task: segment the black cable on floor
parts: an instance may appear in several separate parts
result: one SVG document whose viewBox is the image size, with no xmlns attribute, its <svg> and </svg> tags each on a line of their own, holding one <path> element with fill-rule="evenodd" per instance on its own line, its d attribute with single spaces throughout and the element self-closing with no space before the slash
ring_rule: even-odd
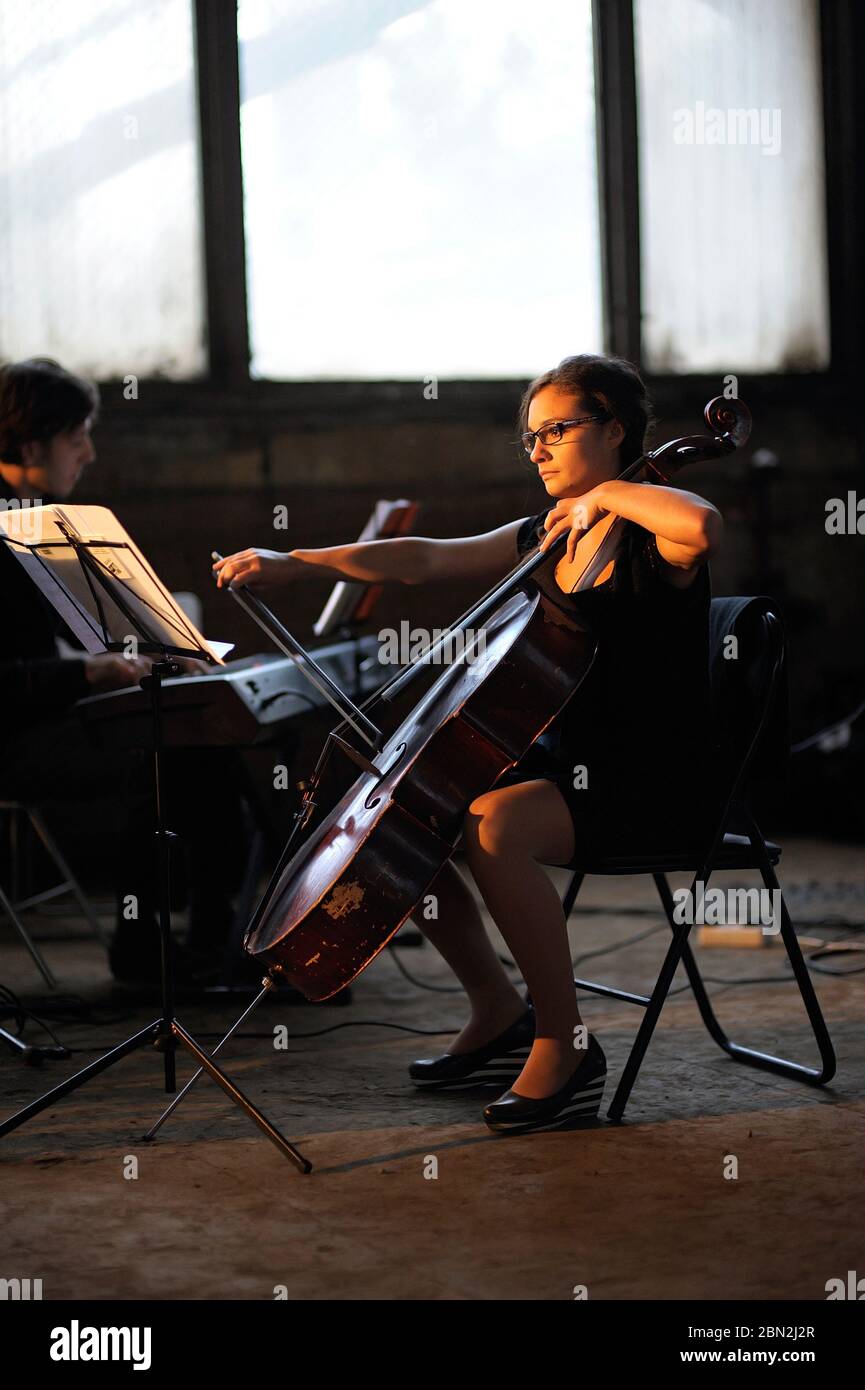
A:
<svg viewBox="0 0 865 1390">
<path fill-rule="evenodd" d="M 51 1038 L 56 1047 L 68 1051 L 51 1028 L 41 1017 L 25 1006 L 21 1002 L 11 989 L 4 985 L 0 984 L 0 1021 L 10 1016 L 16 1021 L 16 1036 L 21 1038 L 27 1021 L 31 1020 L 41 1027 Z"/>
<path fill-rule="evenodd" d="M 67 1055 L 92 1051 L 80 1048 L 66 1049 L 45 1020 L 23 1004 L 9 988 L 0 984 L 0 1019 L 11 1016 L 16 1020 L 17 1036 L 21 1037 L 28 1018 L 38 1024 Z M 350 1020 L 318 1030 L 284 1035 L 289 1040 L 319 1037 L 346 1028 L 368 1026 L 388 1028 L 418 1036 L 439 1036 L 456 1030 L 456 1026 L 430 1030 L 394 1023 L 388 1020 Z M 572 961 L 572 969 L 576 969 L 588 960 L 615 953 L 663 931 L 668 924 L 661 921 L 654 926 L 629 938 L 576 955 Z M 92 1016 L 92 1007 L 77 995 L 43 1001 L 52 1011 L 61 1010 L 88 1011 L 89 1017 L 79 1022 L 99 1027 L 125 1022 L 126 1014 L 115 1019 L 97 1019 Z M 790 966 L 790 973 L 778 976 L 743 977 L 735 979 L 702 975 L 703 983 L 719 985 L 719 992 L 735 987 L 764 984 L 789 983 L 794 977 Z M 823 956 L 842 954 L 827 943 L 804 957 L 810 971 L 837 978 L 865 973 L 865 966 L 839 970 L 830 969 L 817 963 Z M 397 950 L 391 950 L 390 955 L 400 973 L 414 987 L 425 991 L 446 994 L 465 994 L 461 985 L 441 985 L 419 979 L 405 967 Z M 844 920 L 824 919 L 818 926 L 847 927 L 850 938 L 862 933 L 863 926 Z M 653 907 L 617 909 L 615 915 L 655 915 L 659 909 Z M 273 1038 L 273 1031 L 266 1033 L 238 1033 L 233 1035 L 236 1039 L 268 1040 Z M 692 990 L 690 981 L 668 991 L 667 999 Z M 508 969 L 519 970 L 515 962 L 499 954 L 499 961 Z M 581 908 L 581 913 L 611 913 L 610 908 Z M 206 1032 L 198 1034 L 202 1039 L 222 1038 L 225 1034 Z M 602 997 L 588 993 L 582 1004 Z M 517 987 L 526 985 L 521 977 L 513 982 Z"/>
</svg>

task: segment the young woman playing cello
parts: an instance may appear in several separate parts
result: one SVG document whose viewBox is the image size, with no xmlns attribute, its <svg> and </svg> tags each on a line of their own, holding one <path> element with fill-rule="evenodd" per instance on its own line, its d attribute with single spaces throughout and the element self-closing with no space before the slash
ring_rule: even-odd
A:
<svg viewBox="0 0 865 1390">
<path fill-rule="evenodd" d="M 528 552 L 568 531 L 568 543 L 545 590 L 565 609 L 576 603 L 599 643 L 595 663 L 560 716 L 500 785 L 471 803 L 464 822 L 464 854 L 486 905 L 520 969 L 533 1002 L 528 1008 L 498 960 L 469 887 L 451 862 L 430 887 L 438 899 L 438 920 L 413 919 L 451 966 L 468 994 L 471 1016 L 443 1056 L 413 1062 L 409 1073 L 417 1085 L 434 1088 L 511 1080 L 510 1090 L 483 1111 L 486 1123 L 497 1132 L 526 1132 L 571 1126 L 598 1113 L 606 1076 L 605 1053 L 580 1018 L 563 909 L 543 865 L 587 864 L 602 853 L 644 852 L 667 843 L 701 845 L 708 831 L 706 793 L 716 772 L 708 665 L 709 559 L 719 545 L 723 521 L 710 502 L 678 488 L 615 480 L 643 452 L 650 407 L 639 372 L 624 360 L 584 355 L 569 358 L 531 383 L 523 398 L 519 420 L 523 442 L 552 502 L 549 509 L 480 535 L 448 540 L 408 537 L 285 553 L 249 549 L 215 562 L 218 584 L 255 588 L 287 585 L 304 576 L 415 584 L 460 576 L 491 586 Z M 616 558 L 596 575 L 593 586 L 570 597 L 593 551 L 592 526 L 609 513 L 627 520 Z"/>
</svg>

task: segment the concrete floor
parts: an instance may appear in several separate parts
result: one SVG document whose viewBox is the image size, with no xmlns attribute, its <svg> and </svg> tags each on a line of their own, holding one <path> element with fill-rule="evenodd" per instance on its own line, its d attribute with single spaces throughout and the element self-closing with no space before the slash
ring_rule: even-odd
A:
<svg viewBox="0 0 865 1390">
<path fill-rule="evenodd" d="M 0 1142 L 2 1277 L 42 1278 L 44 1299 L 272 1299 L 280 1285 L 291 1299 L 571 1300 L 579 1284 L 595 1299 L 824 1300 L 827 1279 L 865 1268 L 862 1189 L 865 1148 L 865 1044 L 861 1022 L 865 975 L 813 977 L 839 1059 L 836 1080 L 819 1090 L 733 1063 L 710 1041 L 688 991 L 668 1001 L 621 1126 L 601 1122 L 579 1131 L 504 1138 L 489 1134 L 479 1115 L 495 1092 L 418 1095 L 405 1077 L 409 1060 L 442 1051 L 465 1015 L 462 996 L 419 989 L 401 974 L 396 959 L 427 985 L 453 983 L 445 966 L 429 946 L 385 953 L 356 984 L 351 1005 L 305 1007 L 267 1001 L 247 1029 L 268 1034 L 280 1023 L 293 1033 L 368 1021 L 275 1051 L 270 1040 L 234 1040 L 224 1055 L 225 1068 L 315 1165 L 302 1177 L 209 1081 L 202 1082 L 151 1146 L 139 1139 L 163 1103 L 158 1058 L 150 1049 L 137 1053 Z M 2 1115 L 8 1115 L 147 1022 L 157 1011 L 112 1002 L 103 952 L 75 927 L 51 920 L 33 928 L 67 991 L 96 1001 L 93 1021 L 55 1025 L 76 1056 L 33 1072 L 2 1050 Z M 833 939 L 845 933 L 830 915 L 865 922 L 865 872 L 861 847 L 798 841 L 786 844 L 782 876 L 800 932 Z M 814 1064 L 818 1057 L 794 984 L 769 983 L 732 988 L 710 985 L 722 1021 L 735 1039 Z M 575 953 L 617 944 L 655 924 L 652 883 L 638 879 L 591 879 L 580 900 L 571 928 Z M 577 973 L 638 991 L 651 986 L 666 945 L 666 926 L 641 943 L 586 963 Z M 584 1015 L 604 1046 L 610 1066 L 606 1110 L 641 1016 L 633 1007 L 586 994 Z M 704 975 L 729 979 L 787 974 L 783 947 L 759 950 L 697 950 Z M 29 958 L 4 928 L 1 981 L 23 996 L 45 993 Z M 192 1034 L 216 1033 L 240 1011 L 234 1007 L 187 1005 L 177 1011 Z M 738 1158 L 738 1179 L 723 1176 L 729 1155 Z M 138 1179 L 124 1178 L 130 1155 L 138 1159 Z M 860 963 L 849 955 L 832 964 L 838 971 Z M 430 1155 L 438 1161 L 438 1177 L 428 1178 Z M 429 1038 L 399 1028 L 441 1031 Z M 181 1078 L 192 1069 L 181 1053 Z"/>
</svg>

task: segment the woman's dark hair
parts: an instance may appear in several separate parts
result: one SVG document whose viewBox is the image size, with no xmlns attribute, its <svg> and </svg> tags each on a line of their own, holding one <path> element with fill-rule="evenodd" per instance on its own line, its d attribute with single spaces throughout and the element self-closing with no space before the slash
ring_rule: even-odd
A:
<svg viewBox="0 0 865 1390">
<path fill-rule="evenodd" d="M 52 359 L 39 357 L 8 364 L 0 369 L 0 460 L 12 463 L 22 463 L 22 446 L 31 442 L 45 443 L 59 433 L 76 428 L 89 418 L 96 416 L 99 406 L 99 393 L 95 385 L 69 372 Z"/>
<path fill-rule="evenodd" d="M 544 373 L 531 382 L 522 398 L 519 415 L 519 430 L 527 432 L 529 407 L 536 394 L 550 385 L 582 396 L 588 413 L 604 413 L 620 422 L 625 432 L 619 451 L 622 469 L 641 456 L 645 449 L 646 435 L 652 424 L 651 405 L 645 385 L 636 367 L 625 359 L 584 354 L 564 358 L 556 368 Z"/>
</svg>

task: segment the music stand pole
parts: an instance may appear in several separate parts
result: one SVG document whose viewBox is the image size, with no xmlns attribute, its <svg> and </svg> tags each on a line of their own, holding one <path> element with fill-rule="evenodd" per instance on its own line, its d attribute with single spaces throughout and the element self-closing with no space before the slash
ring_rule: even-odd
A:
<svg viewBox="0 0 865 1390">
<path fill-rule="evenodd" d="M 153 756 L 154 796 L 156 815 L 158 908 L 160 938 L 160 961 L 162 1013 L 157 1049 L 163 1052 L 166 1094 L 176 1092 L 175 1041 L 171 1028 L 174 1012 L 174 986 L 171 956 L 170 887 L 170 864 L 171 842 L 177 838 L 165 825 L 162 771 L 163 750 L 162 693 L 162 678 L 179 674 L 179 667 L 167 657 L 153 662 L 149 675 L 140 682 L 142 688 L 150 691 L 153 734 Z"/>
</svg>

